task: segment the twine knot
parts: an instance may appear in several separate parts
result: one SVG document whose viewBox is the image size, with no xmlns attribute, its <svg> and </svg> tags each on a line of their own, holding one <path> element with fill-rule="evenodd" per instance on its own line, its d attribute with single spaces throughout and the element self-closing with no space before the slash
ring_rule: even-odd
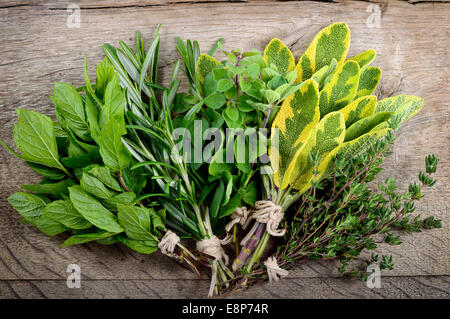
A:
<svg viewBox="0 0 450 319">
<path fill-rule="evenodd" d="M 269 200 L 262 200 L 255 203 L 255 211 L 252 216 L 258 222 L 267 224 L 267 231 L 271 236 L 275 236 L 279 237 L 284 235 L 286 231 L 285 229 L 277 229 L 285 214 L 282 212 L 282 208 L 278 205 Z"/>
<path fill-rule="evenodd" d="M 169 230 L 167 230 L 167 231 L 163 237 L 158 245 L 158 247 L 163 254 L 168 256 L 172 256 L 175 248 L 178 243 L 179 243 L 180 239 L 175 233 Z"/>
<path fill-rule="evenodd" d="M 227 244 L 231 242 L 232 238 L 229 234 L 224 239 L 220 240 L 219 238 L 214 235 L 210 237 L 197 242 L 196 246 L 197 250 L 206 254 L 210 255 L 214 257 L 218 260 L 224 260 L 225 264 L 228 264 L 230 258 L 226 254 L 222 247 L 222 246 Z"/>
<path fill-rule="evenodd" d="M 245 230 L 247 228 L 249 219 L 250 212 L 244 205 L 243 207 L 239 207 L 235 209 L 231 216 L 231 221 L 227 224 L 225 228 L 227 233 L 231 230 L 233 226 L 237 224 L 241 224 L 243 229 Z"/>
<path fill-rule="evenodd" d="M 263 263 L 267 269 L 267 271 L 269 282 L 276 281 L 277 281 L 281 278 L 288 276 L 289 272 L 286 270 L 279 267 L 276 260 L 275 256 L 271 256 Z"/>
</svg>

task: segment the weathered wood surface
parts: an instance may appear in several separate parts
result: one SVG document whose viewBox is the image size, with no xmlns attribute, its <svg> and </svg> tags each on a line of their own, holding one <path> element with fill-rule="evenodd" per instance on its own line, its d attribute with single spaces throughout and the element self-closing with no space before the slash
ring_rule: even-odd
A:
<svg viewBox="0 0 450 319">
<path fill-rule="evenodd" d="M 392 254 L 396 265 L 393 271 L 383 272 L 383 281 L 389 286 L 370 292 L 363 283 L 341 279 L 332 263 L 309 263 L 299 266 L 284 283 L 259 286 L 238 296 L 251 297 L 449 297 L 450 253 L 450 223 L 448 197 L 449 191 L 449 53 L 449 4 L 431 3 L 411 4 L 394 0 L 382 6 L 379 24 L 373 19 L 378 9 L 368 2 L 352 1 L 338 3 L 302 2 L 203 3 L 172 1 L 166 6 L 162 0 L 151 6 L 150 1 L 105 1 L 83 1 L 78 2 L 81 8 L 81 28 L 67 28 L 66 1 L 16 1 L 0 3 L 0 53 L 0 137 L 12 146 L 12 126 L 16 119 L 14 107 L 27 107 L 53 116 L 53 108 L 46 96 L 51 95 L 53 82 L 61 81 L 82 85 L 83 52 L 86 52 L 90 67 L 102 59 L 101 44 L 105 42 L 116 44 L 120 38 L 132 43 L 135 30 L 141 30 L 148 41 L 159 22 L 162 26 L 161 72 L 170 72 L 169 62 L 177 58 L 174 46 L 176 36 L 197 39 L 205 50 L 218 38 L 225 37 L 227 47 L 262 48 L 273 37 L 279 37 L 299 55 L 307 46 L 316 32 L 330 23 L 340 21 L 348 23 L 352 32 L 351 55 L 373 47 L 379 54 L 374 64 L 383 69 L 382 81 L 377 94 L 384 97 L 402 93 L 422 96 L 426 101 L 422 112 L 403 126 L 400 132 L 394 155 L 386 162 L 384 176 L 393 175 L 404 189 L 424 165 L 423 157 L 430 152 L 440 157 L 437 186 L 426 194 L 417 211 L 423 215 L 436 215 L 444 221 L 442 229 L 404 236 L 404 244 L 397 247 L 383 246 L 380 252 Z M 165 297 L 204 297 L 207 281 L 196 281 L 191 273 L 161 255 L 143 256 L 117 245 L 106 247 L 95 244 L 64 248 L 59 247 L 65 236 L 48 237 L 18 222 L 19 217 L 5 200 L 25 182 L 37 181 L 37 175 L 1 148 L 0 158 L 0 297 Z M 83 289 L 69 289 L 65 287 L 66 266 L 73 263 L 81 265 Z M 92 66 L 89 74 L 94 75 Z"/>
</svg>

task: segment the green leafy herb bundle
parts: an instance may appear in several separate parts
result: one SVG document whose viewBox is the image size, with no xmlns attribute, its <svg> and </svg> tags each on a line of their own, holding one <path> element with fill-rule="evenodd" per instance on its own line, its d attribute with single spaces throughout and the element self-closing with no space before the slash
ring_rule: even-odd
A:
<svg viewBox="0 0 450 319">
<path fill-rule="evenodd" d="M 289 49 L 277 39 L 272 40 L 265 49 L 265 58 L 270 66 L 276 69 L 284 68 L 285 72 L 297 71 L 297 81 L 301 84 L 300 88 L 285 100 L 271 123 L 271 143 L 270 156 L 273 175 L 261 175 L 267 198 L 278 210 L 278 218 L 309 191 L 312 185 L 326 176 L 332 167 L 333 160 L 337 155 L 349 158 L 363 154 L 369 146 L 378 141 L 391 131 L 390 122 L 394 119 L 400 124 L 415 115 L 423 105 L 423 101 L 420 97 L 402 95 L 378 101 L 372 94 L 380 80 L 381 72 L 377 67 L 369 66 L 375 57 L 375 51 L 369 50 L 351 58 L 346 58 L 350 40 L 350 31 L 345 23 L 335 23 L 320 31 L 296 64 L 293 56 Z M 269 232 L 260 232 L 266 225 L 258 224 L 250 230 L 257 238 L 246 245 L 233 264 L 233 269 L 238 270 L 243 264 L 249 272 L 258 261 L 270 236 Z"/>
<path fill-rule="evenodd" d="M 13 132 L 15 144 L 20 153 L 1 142 L 4 147 L 17 157 L 25 161 L 31 169 L 44 178 L 36 185 L 26 184 L 21 186 L 26 192 L 18 192 L 11 195 L 7 200 L 22 215 L 24 223 L 33 225 L 46 234 L 51 236 L 66 232 L 73 234 L 61 245 L 67 246 L 95 241 L 102 244 L 121 243 L 140 253 L 149 254 L 155 252 L 165 231 L 165 210 L 159 205 L 143 205 L 142 194 L 148 181 L 142 171 L 134 168 L 135 162 L 120 138 L 126 133 L 125 124 L 125 104 L 126 92 L 121 88 L 118 76 L 105 58 L 96 68 L 97 77 L 95 85 L 90 82 L 85 64 L 85 86 L 76 89 L 71 85 L 63 83 L 55 83 L 53 96 L 49 97 L 54 102 L 57 121 L 53 122 L 50 117 L 31 110 L 17 109 L 19 117 Z M 192 254 L 179 243 L 178 251 L 172 255 L 197 270 L 190 260 Z"/>
<path fill-rule="evenodd" d="M 373 93 L 379 82 L 382 70 L 369 64 L 375 59 L 375 51 L 370 50 L 346 59 L 350 41 L 350 31 L 345 23 L 335 23 L 320 31 L 297 63 L 289 48 L 278 39 L 271 40 L 264 51 L 226 50 L 219 39 L 207 54 L 201 54 L 198 42 L 178 39 L 176 47 L 182 59 L 174 63 L 168 86 L 161 83 L 158 68 L 161 40 L 159 26 L 147 51 L 138 32 L 134 50 L 121 40 L 118 48 L 104 43 L 103 48 L 106 57 L 96 68 L 96 83 L 90 83 L 85 62 L 85 86 L 76 89 L 68 84 L 56 83 L 53 96 L 57 121 L 36 112 L 18 109 L 19 119 L 14 128 L 14 141 L 20 153 L 0 141 L 7 150 L 24 161 L 44 179 L 38 184 L 21 186 L 26 192 L 13 193 L 8 200 L 24 219 L 48 235 L 71 232 L 64 246 L 94 241 L 104 244 L 121 243 L 140 253 L 153 253 L 171 235 L 173 250 L 159 249 L 185 263 L 199 276 L 198 266 L 205 265 L 212 269 L 209 296 L 228 290 L 240 289 L 267 278 L 267 272 L 276 269 L 289 269 L 295 262 L 310 259 L 340 259 L 343 273 L 350 261 L 358 259 L 363 250 L 377 248 L 372 236 L 382 233 L 389 244 L 401 244 L 395 230 L 414 231 L 440 226 L 440 220 L 413 218 L 414 202 L 422 197 L 422 186 L 433 186 L 438 159 L 433 156 L 426 157 L 426 171 L 419 174 L 420 184 L 412 183 L 407 192 L 398 193 L 394 178 L 389 178 L 375 190 L 371 183 L 381 170 L 383 159 L 390 154 L 396 130 L 422 108 L 423 100 L 419 97 L 403 95 L 377 100 Z M 271 235 L 280 237 L 271 259 L 272 266 L 261 260 Z M 392 257 L 372 255 L 368 262 L 380 262 L 380 268 L 393 268 Z M 232 271 L 228 267 L 229 253 L 222 248 L 232 240 L 235 244 Z M 186 249 L 179 241 L 181 237 L 196 242 L 196 249 Z M 180 70 L 188 81 L 188 92 L 180 92 Z M 239 234 L 239 223 L 246 229 L 254 218 L 255 222 L 246 234 Z M 276 270 L 269 280 L 287 274 Z"/>
</svg>

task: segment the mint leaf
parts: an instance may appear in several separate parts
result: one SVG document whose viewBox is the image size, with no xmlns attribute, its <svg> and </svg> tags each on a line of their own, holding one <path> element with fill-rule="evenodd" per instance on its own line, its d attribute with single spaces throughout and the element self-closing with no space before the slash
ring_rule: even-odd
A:
<svg viewBox="0 0 450 319">
<path fill-rule="evenodd" d="M 32 168 L 36 173 L 49 179 L 56 180 L 60 180 L 67 176 L 60 170 L 52 168 L 39 164 L 31 162 L 26 162 L 28 166 Z"/>
<path fill-rule="evenodd" d="M 76 183 L 71 179 L 67 179 L 55 183 L 51 183 L 29 184 L 25 184 L 21 186 L 21 188 L 30 191 L 37 193 L 44 194 L 50 194 L 58 196 L 61 196 L 61 194 L 68 194 L 68 187 L 72 186 Z"/>
<path fill-rule="evenodd" d="M 39 196 L 33 194 L 21 192 L 17 192 L 8 197 L 8 202 L 12 205 L 14 209 L 18 211 L 22 216 L 27 221 L 49 236 L 52 236 L 63 232 L 67 230 L 65 226 L 49 218 L 43 214 L 43 210 L 47 203 L 45 199 Z"/>
<path fill-rule="evenodd" d="M 131 249 L 139 253 L 148 254 L 150 254 L 158 250 L 158 242 L 154 240 L 150 241 L 143 241 L 130 239 L 124 236 L 120 235 L 118 236 L 117 237 L 118 241 L 125 245 Z"/>
<path fill-rule="evenodd" d="M 98 97 L 103 98 L 107 86 L 114 76 L 115 72 L 114 71 L 114 67 L 110 64 L 109 59 L 105 57 L 101 62 L 101 63 L 97 65 L 96 72 L 97 77 L 96 82 L 96 90 L 95 92 Z"/>
<path fill-rule="evenodd" d="M 100 153 L 104 163 L 109 168 L 114 171 L 119 171 L 129 166 L 131 159 L 130 155 L 123 144 L 121 140 L 121 135 L 124 134 L 124 128 L 118 121 L 112 120 L 104 125 L 101 130 L 101 138 L 99 139 Z"/>
<path fill-rule="evenodd" d="M 124 229 L 125 232 L 129 238 L 137 240 L 154 240 L 155 236 L 151 232 L 151 224 L 150 213 L 148 209 L 143 207 L 128 205 L 121 204 L 117 205 L 118 209 L 118 216 L 119 222 Z"/>
<path fill-rule="evenodd" d="M 14 130 L 13 132 L 15 144 L 23 154 L 23 158 L 27 161 L 55 168 L 61 169 L 65 172 L 65 169 L 59 161 L 56 139 L 54 134 L 53 123 L 50 117 L 41 114 L 34 111 L 20 109 L 16 109 L 20 119 L 14 126 Z"/>
<path fill-rule="evenodd" d="M 80 182 L 81 187 L 87 192 L 99 198 L 103 199 L 107 199 L 111 198 L 114 194 L 113 192 L 109 191 L 106 187 L 100 180 L 93 176 L 85 172 L 84 171 L 81 179 Z"/>
<path fill-rule="evenodd" d="M 89 141 L 91 140 L 90 136 L 89 125 L 88 125 L 84 108 L 83 101 L 80 95 L 72 85 L 56 82 L 54 85 L 54 95 L 50 98 L 54 102 L 57 114 L 58 120 L 65 123 L 77 136 L 84 140 Z"/>
<path fill-rule="evenodd" d="M 94 226 L 82 216 L 75 208 L 70 200 L 58 200 L 49 204 L 44 208 L 43 213 L 46 216 L 64 225 L 69 228 L 74 229 L 85 229 Z"/>
<path fill-rule="evenodd" d="M 114 78 L 108 84 L 105 92 L 104 99 L 104 103 L 100 117 L 100 127 L 101 127 L 112 120 L 118 121 L 124 125 L 125 97 L 122 89 L 121 89 L 118 76 L 114 76 Z"/>
<path fill-rule="evenodd" d="M 119 233 L 123 231 L 122 227 L 118 224 L 116 219 L 114 215 L 108 210 L 100 204 L 100 202 L 86 192 L 78 185 L 69 188 L 70 198 L 76 210 L 86 219 L 99 228 L 110 232 Z"/>
<path fill-rule="evenodd" d="M 104 184 L 110 188 L 116 191 L 120 192 L 122 191 L 121 187 L 117 181 L 111 174 L 110 170 L 107 168 L 103 166 L 96 165 L 92 165 L 92 167 L 88 171 L 89 174 L 95 177 L 101 181 Z"/>
<path fill-rule="evenodd" d="M 115 233 L 111 232 L 101 231 L 101 230 L 94 233 L 90 233 L 74 235 L 68 238 L 61 246 L 64 247 L 85 243 L 101 239 L 110 237 L 115 235 Z"/>
</svg>

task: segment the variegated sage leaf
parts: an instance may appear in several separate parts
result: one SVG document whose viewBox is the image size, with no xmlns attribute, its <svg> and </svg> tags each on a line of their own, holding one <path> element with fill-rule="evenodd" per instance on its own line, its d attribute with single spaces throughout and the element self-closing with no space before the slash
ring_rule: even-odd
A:
<svg viewBox="0 0 450 319">
<path fill-rule="evenodd" d="M 341 112 L 333 112 L 328 114 L 322 119 L 320 121 L 313 132 L 311 138 L 314 141 L 307 150 L 300 150 L 296 155 L 286 171 L 286 175 L 291 175 L 291 182 L 294 188 L 303 192 L 310 187 L 310 183 L 314 176 L 314 164 L 309 155 L 310 153 L 319 155 L 320 163 L 325 160 L 329 162 L 332 158 L 327 158 L 328 154 L 343 143 L 345 135 L 345 122 L 344 117 Z M 328 165 L 322 164 L 321 167 L 324 173 L 325 169 Z"/>
<path fill-rule="evenodd" d="M 318 94 L 318 88 L 315 80 L 308 80 L 294 93 L 285 100 L 276 116 L 272 125 L 270 157 L 273 170 L 274 170 L 274 181 L 277 186 L 284 189 L 289 184 L 289 178 L 284 178 L 286 169 L 296 153 L 302 146 L 308 138 L 311 132 L 319 121 Z"/>
<path fill-rule="evenodd" d="M 353 124 L 347 129 L 345 138 L 345 142 L 355 139 L 362 135 L 371 131 L 375 127 L 381 123 L 390 119 L 392 112 L 380 112 L 364 118 L 358 121 Z"/>
<path fill-rule="evenodd" d="M 385 111 L 392 112 L 394 116 L 399 116 L 401 123 L 406 121 L 415 115 L 420 111 L 424 104 L 424 100 L 419 97 L 411 95 L 399 95 L 393 97 L 387 98 L 382 100 L 377 103 L 375 110 L 376 113 Z"/>
<path fill-rule="evenodd" d="M 369 95 L 372 94 L 378 85 L 381 77 L 381 71 L 382 70 L 377 67 L 369 66 L 361 70 L 361 74 L 360 76 L 359 83 L 357 91 L 356 98 Z"/>
<path fill-rule="evenodd" d="M 343 62 L 349 49 L 350 37 L 350 31 L 348 27 L 345 23 L 335 23 L 321 30 L 315 37 L 310 45 L 300 59 L 296 66 L 297 76 L 297 82 L 302 82 L 309 78 L 318 70 L 332 62 L 332 58 L 337 60 L 339 66 Z"/>
<path fill-rule="evenodd" d="M 344 116 L 346 127 L 348 127 L 357 121 L 363 118 L 374 114 L 377 101 L 377 98 L 374 96 L 364 96 L 359 98 L 358 98 L 340 110 L 340 111 Z"/>
<path fill-rule="evenodd" d="M 356 95 L 359 81 L 360 71 L 358 63 L 353 61 L 347 61 L 341 66 L 335 72 L 328 83 L 326 83 L 323 89 L 320 93 L 320 99 L 319 104 L 321 117 L 323 117 L 327 114 L 341 109 L 353 101 Z"/>
<path fill-rule="evenodd" d="M 278 39 L 276 38 L 271 40 L 264 50 L 264 60 L 269 67 L 272 64 L 276 66 L 278 73 L 285 74 L 295 69 L 295 60 L 293 55 L 289 48 Z"/>
</svg>

